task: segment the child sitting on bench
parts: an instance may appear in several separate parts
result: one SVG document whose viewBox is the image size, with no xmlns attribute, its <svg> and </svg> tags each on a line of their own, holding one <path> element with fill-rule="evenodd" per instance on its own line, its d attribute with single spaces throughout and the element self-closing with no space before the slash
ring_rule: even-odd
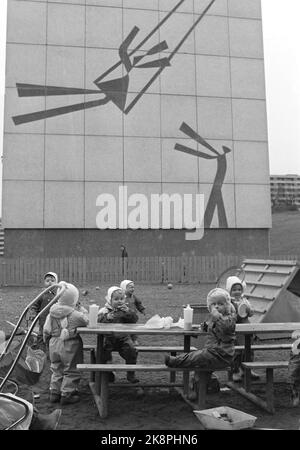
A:
<svg viewBox="0 0 300 450">
<path fill-rule="evenodd" d="M 145 316 L 145 308 L 142 303 L 140 299 L 134 294 L 135 286 L 134 287 L 134 282 L 130 280 L 124 280 L 120 283 L 120 287 L 125 293 L 125 300 L 128 305 L 129 309 L 137 313 L 139 312 Z M 139 344 L 136 335 L 131 335 L 132 340 L 135 346 Z"/>
<path fill-rule="evenodd" d="M 248 300 L 245 297 L 243 293 L 247 283 L 241 281 L 237 276 L 229 276 L 226 281 L 226 289 L 230 295 L 232 304 L 235 310 L 237 317 L 236 323 L 250 323 L 249 319 L 254 313 L 252 306 Z M 244 373 L 242 369 L 242 363 L 245 359 L 245 354 L 244 350 L 236 350 L 232 367 L 232 377 L 233 381 L 237 382 L 242 380 Z M 236 345 L 244 346 L 245 337 L 241 335 L 237 337 Z M 251 379 L 256 380 L 260 378 L 258 374 L 251 369 Z M 251 360 L 253 360 L 253 352 L 252 354 Z"/>
<path fill-rule="evenodd" d="M 165 364 L 169 367 L 177 367 L 207 370 L 209 376 L 208 382 L 214 370 L 220 370 L 225 369 L 232 364 L 234 355 L 236 315 L 232 308 L 229 294 L 226 290 L 219 288 L 215 288 L 208 293 L 207 298 L 207 305 L 209 313 L 208 320 L 203 325 L 203 330 L 209 332 L 203 349 L 181 354 L 175 357 L 167 355 L 165 358 Z"/>
<path fill-rule="evenodd" d="M 136 323 L 138 319 L 136 312 L 129 309 L 125 302 L 125 293 L 119 286 L 113 286 L 108 289 L 105 306 L 99 310 L 98 322 L 111 323 Z M 130 335 L 122 333 L 116 333 L 105 337 L 104 346 L 104 363 L 112 360 L 111 352 L 114 350 L 119 352 L 120 356 L 126 361 L 126 364 L 136 364 L 137 356 L 137 352 Z M 135 376 L 135 371 L 127 371 L 127 380 L 132 383 L 136 383 L 140 381 Z M 109 381 L 114 382 L 114 375 L 112 371 L 110 374 Z"/>
</svg>

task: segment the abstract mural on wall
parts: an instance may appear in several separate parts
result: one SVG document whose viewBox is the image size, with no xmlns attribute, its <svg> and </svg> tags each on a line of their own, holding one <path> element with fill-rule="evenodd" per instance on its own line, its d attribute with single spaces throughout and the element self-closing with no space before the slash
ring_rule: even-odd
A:
<svg viewBox="0 0 300 450">
<path fill-rule="evenodd" d="M 171 66 L 171 61 L 216 0 L 211 0 L 206 7 L 167 57 L 160 58 L 141 63 L 142 59 L 150 57 L 167 49 L 168 45 L 165 40 L 152 47 L 143 55 L 134 56 L 142 47 L 176 11 L 186 0 L 180 0 L 174 7 L 150 32 L 132 51 L 128 52 L 128 48 L 140 30 L 135 26 L 122 43 L 119 48 L 119 52 L 120 60 L 97 78 L 94 82 L 99 90 L 84 89 L 50 86 L 46 86 L 21 83 L 16 84 L 19 97 L 28 97 L 66 95 L 95 94 L 105 94 L 101 99 L 45 110 L 14 116 L 12 118 L 15 125 L 18 125 L 44 119 L 104 105 L 112 101 L 123 113 L 128 114 L 135 105 L 160 75 L 166 67 Z M 127 105 L 127 98 L 130 74 L 133 69 L 148 69 L 157 67 L 158 69 Z M 121 65 L 125 70 L 125 75 L 111 79 L 105 80 L 106 77 L 110 77 Z"/>
<path fill-rule="evenodd" d="M 205 153 L 177 143 L 174 148 L 179 151 L 196 156 L 199 158 L 210 159 L 217 159 L 217 169 L 212 188 L 205 211 L 204 218 L 204 228 L 210 228 L 215 210 L 217 207 L 219 227 L 224 228 L 228 228 L 228 223 L 222 193 L 222 187 L 226 173 L 227 166 L 226 155 L 232 150 L 225 146 L 222 146 L 224 153 L 220 153 L 203 139 L 203 138 L 184 122 L 179 129 L 187 136 L 213 153 L 213 155 Z"/>
</svg>

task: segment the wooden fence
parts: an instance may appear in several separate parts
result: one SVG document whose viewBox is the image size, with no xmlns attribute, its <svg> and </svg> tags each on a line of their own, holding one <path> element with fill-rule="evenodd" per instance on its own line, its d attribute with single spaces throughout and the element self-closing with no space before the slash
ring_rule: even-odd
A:
<svg viewBox="0 0 300 450">
<path fill-rule="evenodd" d="M 44 275 L 48 271 L 53 271 L 57 273 L 60 280 L 64 280 L 82 285 L 89 284 L 118 284 L 123 279 L 131 279 L 136 282 L 151 283 L 186 283 L 215 282 L 220 273 L 230 266 L 239 265 L 245 257 L 217 255 L 219 256 L 161 257 L 129 257 L 123 259 L 119 257 L 67 257 L 45 258 L 0 258 L 0 286 L 40 286 Z M 298 260 L 297 256 L 290 256 L 260 257 L 258 259 L 269 259 Z"/>
</svg>

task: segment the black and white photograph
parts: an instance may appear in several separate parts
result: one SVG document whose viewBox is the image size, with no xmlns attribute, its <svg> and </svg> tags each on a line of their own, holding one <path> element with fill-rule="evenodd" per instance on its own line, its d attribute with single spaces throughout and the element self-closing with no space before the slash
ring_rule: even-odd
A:
<svg viewBox="0 0 300 450">
<path fill-rule="evenodd" d="M 300 430 L 300 55 L 300 0 L 93 0 L 0 0 L 0 358 L 0 430 L 93 431 L 95 447 L 181 446 L 186 447 L 201 445 L 207 430 Z"/>
</svg>

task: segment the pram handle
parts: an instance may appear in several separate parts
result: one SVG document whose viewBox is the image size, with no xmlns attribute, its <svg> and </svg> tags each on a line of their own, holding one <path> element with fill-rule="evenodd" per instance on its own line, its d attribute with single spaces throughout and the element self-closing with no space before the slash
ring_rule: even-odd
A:
<svg viewBox="0 0 300 450">
<path fill-rule="evenodd" d="M 32 322 L 28 332 L 27 332 L 20 348 L 14 362 L 13 363 L 5 377 L 3 379 L 0 385 L 0 393 L 4 386 L 10 375 L 13 371 L 18 361 L 33 330 L 41 315 L 49 309 L 62 295 L 66 289 L 66 285 L 57 284 L 53 284 L 55 285 L 50 286 L 44 290 L 26 307 L 21 315 L 11 336 L 5 348 L 0 356 L 0 362 L 3 357 L 7 351 L 12 341 L 16 334 L 18 328 L 24 317 L 27 312 L 31 307 L 42 295 L 46 293 L 50 290 L 57 287 L 59 290 L 54 297 L 36 316 Z"/>
</svg>

